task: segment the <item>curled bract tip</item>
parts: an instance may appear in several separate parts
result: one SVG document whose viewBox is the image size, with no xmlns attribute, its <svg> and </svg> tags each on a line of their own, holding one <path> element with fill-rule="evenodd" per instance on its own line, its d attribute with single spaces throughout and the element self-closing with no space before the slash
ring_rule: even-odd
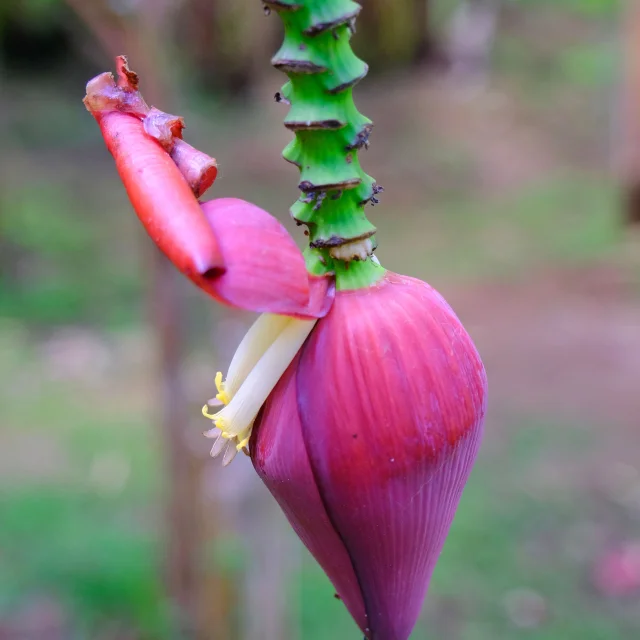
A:
<svg viewBox="0 0 640 640">
<path fill-rule="evenodd" d="M 139 77 L 137 73 L 130 69 L 127 56 L 125 55 L 119 55 L 115 58 L 118 77 L 118 86 L 126 90 L 137 91 L 139 83 Z"/>
<path fill-rule="evenodd" d="M 196 198 L 200 198 L 214 183 L 218 173 L 218 169 L 216 160 L 207 154 L 202 152 L 190 145 L 182 139 L 174 138 L 170 154 L 173 161 L 177 165 Z"/>
<path fill-rule="evenodd" d="M 153 241 L 180 271 L 216 300 L 241 309 L 305 318 L 317 318 L 326 315 L 335 296 L 332 278 L 309 276 L 302 254 L 284 227 L 270 214 L 247 202 L 232 198 L 212 200 L 202 205 L 197 201 L 214 182 L 217 175 L 216 160 L 182 140 L 184 119 L 148 106 L 139 90 L 139 76 L 129 68 L 126 56 L 117 56 L 116 61 L 118 80 L 110 73 L 103 73 L 89 81 L 84 103 L 98 123 L 136 213 Z"/>
<path fill-rule="evenodd" d="M 109 113 L 117 112 L 135 117 L 141 121 L 145 133 L 151 138 L 155 140 L 170 154 L 173 161 L 197 198 L 201 197 L 213 184 L 217 176 L 217 163 L 215 159 L 191 146 L 182 139 L 185 123 L 184 118 L 164 112 L 154 107 L 149 107 L 139 90 L 140 79 L 137 73 L 130 69 L 126 55 L 116 56 L 117 82 L 111 72 L 101 73 L 87 83 L 84 103 L 89 112 L 100 122 Z"/>
<path fill-rule="evenodd" d="M 143 121 L 144 129 L 146 133 L 160 142 L 167 151 L 171 150 L 175 141 L 182 138 L 182 132 L 185 127 L 184 118 L 163 112 L 154 107 L 150 108 Z"/>
<path fill-rule="evenodd" d="M 86 94 L 83 101 L 88 111 L 95 117 L 111 111 L 119 111 L 143 118 L 150 109 L 140 94 L 119 87 L 112 73 L 106 72 L 100 74 L 89 81 L 86 86 Z"/>
<path fill-rule="evenodd" d="M 126 56 L 122 55 L 116 57 L 117 82 L 111 72 L 103 72 L 89 81 L 86 86 L 86 95 L 83 101 L 88 110 L 96 117 L 101 113 L 116 110 L 143 118 L 148 114 L 149 108 L 138 89 L 139 81 L 138 75 L 129 68 Z"/>
</svg>

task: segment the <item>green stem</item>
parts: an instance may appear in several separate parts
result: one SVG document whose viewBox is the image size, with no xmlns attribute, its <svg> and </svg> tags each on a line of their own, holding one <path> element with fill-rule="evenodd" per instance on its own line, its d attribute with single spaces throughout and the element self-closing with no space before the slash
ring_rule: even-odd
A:
<svg viewBox="0 0 640 640">
<path fill-rule="evenodd" d="M 375 247 L 375 228 L 365 216 L 365 205 L 370 202 L 375 205 L 380 188 L 361 168 L 358 156 L 359 150 L 367 145 L 373 123 L 358 112 L 352 97 L 353 86 L 367 74 L 368 66 L 352 52 L 350 41 L 361 6 L 351 0 L 265 0 L 265 5 L 279 13 L 285 28 L 284 43 L 272 60 L 273 65 L 288 75 L 289 80 L 275 98 L 291 106 L 283 124 L 295 134 L 295 139 L 284 149 L 283 158 L 299 167 L 301 196 L 291 208 L 291 214 L 298 223 L 307 225 L 310 244 L 305 254 L 309 270 L 316 274 L 335 272 L 338 288 L 358 288 L 369 285 L 382 277 L 385 271 L 370 259 Z"/>
</svg>

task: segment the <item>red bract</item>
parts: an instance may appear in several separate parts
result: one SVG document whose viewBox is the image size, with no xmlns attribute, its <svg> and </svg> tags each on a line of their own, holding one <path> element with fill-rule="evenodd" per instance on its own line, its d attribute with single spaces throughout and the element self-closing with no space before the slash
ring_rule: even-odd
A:
<svg viewBox="0 0 640 640">
<path fill-rule="evenodd" d="M 330 312 L 317 326 L 272 393 L 254 427 L 250 448 L 255 468 L 284 511 L 294 529 L 330 577 L 338 593 L 367 638 L 378 640 L 407 640 L 419 614 L 426 590 L 479 446 L 486 404 L 486 373 L 473 343 L 450 307 L 434 289 L 419 280 L 388 273 L 383 280 L 369 288 L 339 293 Z"/>
<path fill-rule="evenodd" d="M 326 314 L 333 300 L 334 288 L 330 278 L 312 276 L 307 271 L 302 253 L 281 223 L 268 213 L 256 206 L 236 198 L 225 198 L 208 201 L 201 206 L 213 233 L 220 245 L 225 271 L 216 277 L 193 277 L 193 281 L 205 291 L 220 301 L 238 308 L 298 317 L 320 317 Z"/>
<path fill-rule="evenodd" d="M 116 60 L 119 78 L 117 84 L 110 72 L 101 74 L 88 83 L 84 103 L 99 124 L 107 147 L 113 156 L 120 176 L 138 216 L 153 240 L 181 271 L 190 278 L 197 275 L 213 275 L 223 267 L 218 244 L 201 211 L 192 189 L 194 170 L 200 174 L 196 181 L 198 190 L 213 183 L 217 172 L 216 161 L 209 157 L 209 163 L 202 163 L 202 154 L 180 140 L 184 126 L 182 119 L 148 107 L 138 90 L 138 76 L 128 68 L 126 57 L 120 56 Z M 181 162 L 180 166 L 170 157 L 173 152 Z"/>
<path fill-rule="evenodd" d="M 184 142 L 181 137 L 184 124 L 182 118 L 148 107 L 138 90 L 138 77 L 128 67 L 126 58 L 121 56 L 116 59 L 119 77 L 117 84 L 111 73 L 101 74 L 88 83 L 85 104 L 99 124 L 107 147 L 114 157 L 117 168 L 135 211 L 151 238 L 181 272 L 218 301 L 246 310 L 284 314 L 304 318 L 315 318 L 326 314 L 333 298 L 333 289 L 330 278 L 309 276 L 301 253 L 284 227 L 267 212 L 245 201 L 231 198 L 212 200 L 201 205 L 197 199 L 213 182 L 217 173 L 216 161 Z"/>
<path fill-rule="evenodd" d="M 224 268 L 218 244 L 205 219 L 190 187 L 169 155 L 154 138 L 148 135 L 139 119 L 116 111 L 104 114 L 99 120 L 102 132 L 133 206 L 149 235 L 178 268 L 188 277 L 211 275 Z"/>
</svg>

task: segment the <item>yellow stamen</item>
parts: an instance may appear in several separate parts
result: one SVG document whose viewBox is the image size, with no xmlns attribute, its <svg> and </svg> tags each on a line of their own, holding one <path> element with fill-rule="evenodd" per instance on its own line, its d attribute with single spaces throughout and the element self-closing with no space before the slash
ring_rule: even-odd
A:
<svg viewBox="0 0 640 640">
<path fill-rule="evenodd" d="M 217 391 L 216 399 L 223 403 L 224 405 L 228 405 L 230 401 L 230 397 L 225 390 L 225 384 L 223 381 L 223 376 L 222 372 L 217 372 L 215 379 L 215 383 Z"/>
<path fill-rule="evenodd" d="M 223 381 L 222 373 L 218 372 L 215 378 L 217 392 L 216 399 L 225 406 L 215 414 L 209 412 L 209 405 L 204 406 L 202 412 L 205 417 L 213 421 L 214 427 L 204 435 L 216 439 L 210 454 L 214 457 L 224 452 L 223 465 L 229 464 L 240 450 L 247 452 L 254 421 L 260 409 L 314 327 L 316 320 L 300 320 L 283 316 L 263 314 L 245 336 L 232 360 L 227 378 Z"/>
<path fill-rule="evenodd" d="M 204 417 L 209 418 L 207 419 L 215 420 L 215 414 L 212 414 L 208 412 L 209 406 L 208 404 L 205 404 L 202 409 L 202 413 Z"/>
<path fill-rule="evenodd" d="M 249 435 L 238 443 L 236 447 L 238 451 L 242 450 L 247 446 L 250 439 L 250 435 Z"/>
</svg>

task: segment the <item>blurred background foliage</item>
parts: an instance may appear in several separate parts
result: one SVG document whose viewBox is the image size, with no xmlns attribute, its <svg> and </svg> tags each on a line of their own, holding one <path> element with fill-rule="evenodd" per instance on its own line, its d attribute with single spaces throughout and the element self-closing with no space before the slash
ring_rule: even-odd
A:
<svg viewBox="0 0 640 640">
<path fill-rule="evenodd" d="M 9 0 L 0 7 L 0 59 L 8 93 L 4 110 L 3 146 L 25 149 L 26 156 L 14 153 L 15 173 L 20 162 L 33 162 L 27 151 L 39 153 L 44 174 L 36 189 L 25 189 L 19 180 L 8 179 L 0 195 L 3 291 L 0 310 L 10 316 L 56 324 L 79 320 L 111 324 L 132 320 L 141 292 L 132 255 L 122 255 L 126 262 L 104 269 L 115 236 L 121 235 L 107 219 L 91 209 L 97 193 L 70 170 L 62 181 L 45 168 L 47 153 L 63 172 L 62 155 L 78 157 L 89 149 L 97 156 L 95 126 L 82 112 L 75 90 L 88 76 L 109 65 L 107 54 L 64 0 Z M 615 38 L 615 19 L 618 3 L 613 0 L 564 0 L 561 4 L 528 0 L 509 0 L 502 9 L 502 28 L 494 52 L 494 69 L 515 83 L 523 83 L 527 102 L 546 101 L 550 110 L 557 109 L 554 100 L 566 82 L 581 95 L 611 87 L 618 60 L 612 41 L 580 40 L 579 30 L 590 31 L 592 22 L 609 24 L 611 38 Z M 178 102 L 189 106 L 213 133 L 235 107 L 234 100 L 246 105 L 267 73 L 266 62 L 280 40 L 278 20 L 265 21 L 249 2 L 190 0 L 182 2 L 168 34 L 175 75 L 180 74 Z M 386 0 L 367 0 L 355 42 L 356 51 L 371 64 L 373 77 L 430 60 L 423 41 L 431 41 L 436 62 L 444 56 L 444 35 L 457 3 L 440 0 L 429 5 L 429 31 L 411 18 L 422 1 L 397 2 L 390 11 Z M 601 113 L 601 132 L 606 136 L 613 101 L 602 94 L 592 97 Z M 136 11 L 136 2 L 112 0 L 110 7 L 114 24 Z M 558 20 L 557 33 L 540 33 L 546 23 Z M 118 208 L 121 202 L 119 195 L 100 194 Z M 262 40 L 245 36 L 262 31 Z M 533 25 L 527 34 L 526 19 Z"/>
<path fill-rule="evenodd" d="M 170 17 L 156 35 L 159 57 L 150 54 L 171 109 L 187 117 L 186 139 L 218 158 L 222 170 L 211 194 L 244 197 L 277 214 L 295 235 L 286 213 L 296 196 L 295 172 L 279 156 L 290 135 L 280 125 L 285 112 L 271 98 L 284 79 L 267 64 L 282 37 L 278 19 L 264 16 L 258 0 L 109 1 L 5 0 L 0 3 L 0 402 L 0 636 L 1 640 L 292 639 L 357 638 L 357 632 L 321 572 L 304 552 L 243 459 L 223 473 L 208 458 L 198 410 L 251 318 L 213 306 L 187 284 L 180 284 L 179 312 L 186 345 L 179 367 L 186 391 L 183 435 L 193 493 L 182 498 L 195 505 L 196 538 L 187 535 L 191 577 L 183 584 L 166 574 L 168 548 L 164 514 L 173 479 L 159 422 L 158 343 L 152 328 L 154 255 L 127 201 L 94 122 L 81 103 L 87 78 L 112 67 L 107 41 L 136 45 L 137 23 L 171 3 Z M 355 91 L 360 110 L 377 123 L 364 167 L 386 187 L 382 204 L 369 214 L 379 229 L 379 256 L 386 267 L 426 279 L 446 294 L 478 343 L 492 381 L 487 440 L 438 567 L 416 639 L 628 640 L 640 636 L 640 481 L 637 380 L 640 373 L 640 264 L 637 231 L 624 225 L 624 183 L 611 168 L 620 141 L 639 146 L 619 116 L 626 70 L 621 39 L 624 7 L 612 0 L 366 0 L 353 48 L 372 66 L 370 76 Z M 133 69 L 150 66 L 127 47 Z"/>
</svg>

